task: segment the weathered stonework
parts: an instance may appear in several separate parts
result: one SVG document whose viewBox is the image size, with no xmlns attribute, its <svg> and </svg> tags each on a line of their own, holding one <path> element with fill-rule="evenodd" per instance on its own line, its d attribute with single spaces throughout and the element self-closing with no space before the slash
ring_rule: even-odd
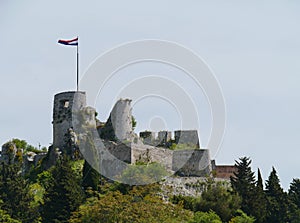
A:
<svg viewBox="0 0 300 223">
<path fill-rule="evenodd" d="M 117 101 L 117 102 L 114 106 L 111 112 L 108 120 L 104 126 L 104 127 L 98 129 L 100 137 L 104 139 L 122 142 L 127 141 L 132 141 L 134 136 L 133 135 L 132 123 L 131 106 L 131 100 L 127 99 L 121 99 Z"/>
<path fill-rule="evenodd" d="M 159 163 L 166 168 L 166 170 L 172 171 L 172 161 L 173 151 L 168 149 L 155 147 L 153 146 L 140 144 L 136 144 L 132 143 L 131 145 L 132 151 L 132 156 L 131 163 L 141 162 L 144 163 L 150 163 L 155 162 Z"/>
<path fill-rule="evenodd" d="M 200 147 L 200 143 L 199 141 L 198 134 L 197 130 L 177 130 L 179 131 L 175 131 L 175 143 L 178 144 L 185 144 L 190 146 L 194 146 L 198 148 Z"/>
<path fill-rule="evenodd" d="M 210 174 L 211 166 L 208 150 L 196 149 L 195 150 L 180 148 L 180 150 L 172 150 L 168 148 L 173 144 L 183 144 L 191 148 L 199 148 L 199 140 L 197 130 L 192 130 L 176 131 L 174 141 L 172 138 L 172 133 L 168 131 L 160 131 L 156 139 L 154 132 L 140 132 L 140 139 L 132 130 L 131 99 L 120 99 L 114 106 L 106 123 L 97 122 L 95 117 L 96 109 L 86 106 L 85 92 L 64 92 L 56 95 L 55 94 L 53 114 L 53 145 L 47 157 L 52 163 L 59 156 L 60 150 L 67 153 L 68 149 L 76 148 L 78 140 L 83 150 L 81 151 L 83 155 L 90 153 L 84 150 L 92 150 L 89 155 L 91 160 L 95 160 L 95 163 L 100 169 L 104 176 L 108 172 L 110 176 L 120 174 L 128 164 L 141 163 L 149 163 L 156 162 L 161 164 L 168 172 L 176 172 L 181 176 L 205 176 Z M 99 147 L 104 144 L 105 149 Z"/>
<path fill-rule="evenodd" d="M 72 91 L 70 92 L 63 92 L 55 95 L 54 99 L 53 116 L 53 147 L 58 148 L 62 150 L 67 147 L 65 138 L 63 137 L 70 131 L 68 130 L 73 128 L 72 120 L 72 116 L 74 112 L 78 112 L 86 106 L 86 97 L 85 92 Z"/>
<path fill-rule="evenodd" d="M 171 141 L 172 137 L 172 132 L 168 131 L 162 131 L 158 132 L 158 140 L 160 145 L 167 145 L 167 143 Z"/>
<path fill-rule="evenodd" d="M 16 156 L 17 150 L 16 145 L 14 143 L 10 142 L 7 143 L 3 145 L 2 146 L 0 161 L 2 161 L 6 163 L 10 162 L 13 163 Z"/>
<path fill-rule="evenodd" d="M 140 132 L 139 135 L 142 140 L 144 144 L 151 145 L 155 145 L 155 140 L 156 140 L 155 136 L 155 132 L 147 131 L 143 131 L 145 132 Z"/>
<path fill-rule="evenodd" d="M 199 149 L 195 150 L 182 150 L 174 151 L 173 156 L 173 161 L 172 170 L 176 172 L 177 172 L 178 175 L 183 176 L 208 176 L 211 172 L 211 163 L 210 159 L 209 150 L 205 149 Z"/>
</svg>

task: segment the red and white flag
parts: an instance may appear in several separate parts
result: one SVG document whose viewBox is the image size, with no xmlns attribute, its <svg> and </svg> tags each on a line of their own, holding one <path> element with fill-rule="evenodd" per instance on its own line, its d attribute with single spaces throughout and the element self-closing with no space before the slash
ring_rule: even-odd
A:
<svg viewBox="0 0 300 223">
<path fill-rule="evenodd" d="M 71 40 L 58 40 L 58 43 L 66 45 L 77 46 L 78 46 L 78 38 L 78 37 Z"/>
</svg>

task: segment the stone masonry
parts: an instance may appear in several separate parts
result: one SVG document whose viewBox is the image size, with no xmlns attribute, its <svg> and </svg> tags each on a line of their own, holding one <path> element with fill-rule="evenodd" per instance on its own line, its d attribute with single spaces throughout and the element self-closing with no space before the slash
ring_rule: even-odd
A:
<svg viewBox="0 0 300 223">
<path fill-rule="evenodd" d="M 53 145 L 52 150 L 56 152 L 56 147 L 62 150 L 67 147 L 65 136 L 68 133 L 74 137 L 68 137 L 73 139 L 72 144 L 78 134 L 78 138 L 86 137 L 90 134 L 87 132 L 76 132 L 77 128 L 74 128 L 74 134 L 70 134 L 72 131 L 74 123 L 84 126 L 90 126 L 82 129 L 95 129 L 99 137 L 96 141 L 103 143 L 109 154 L 124 162 L 133 164 L 137 162 L 147 163 L 158 162 L 168 170 L 172 172 L 176 172 L 181 176 L 205 176 L 209 174 L 211 170 L 211 164 L 208 150 L 199 149 L 199 144 L 198 132 L 195 130 L 179 130 L 174 133 L 175 138 L 172 140 L 172 133 L 168 131 L 159 131 L 157 139 L 154 132 L 140 132 L 140 139 L 133 131 L 132 127 L 131 104 L 131 100 L 127 99 L 122 99 L 118 100 L 113 108 L 107 121 L 96 129 L 95 109 L 90 107 L 86 107 L 86 97 L 85 92 L 64 92 L 55 95 L 53 113 Z M 103 171 L 112 171 L 119 174 L 123 167 L 122 163 L 116 167 L 116 170 L 111 170 L 112 166 L 112 159 L 108 156 L 100 157 L 104 150 L 94 148 L 99 151 L 93 154 L 100 156 L 98 160 L 102 162 L 101 167 L 109 168 Z M 173 143 L 186 145 L 191 147 L 185 151 L 184 146 L 179 150 L 172 150 L 168 148 Z M 75 114 L 80 114 L 84 120 L 78 121 L 73 119 Z"/>
</svg>

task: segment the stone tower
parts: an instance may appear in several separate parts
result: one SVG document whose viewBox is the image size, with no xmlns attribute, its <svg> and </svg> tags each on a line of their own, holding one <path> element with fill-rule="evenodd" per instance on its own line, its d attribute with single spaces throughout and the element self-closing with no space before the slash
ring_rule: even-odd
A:
<svg viewBox="0 0 300 223">
<path fill-rule="evenodd" d="M 102 139 L 114 140 L 123 142 L 126 141 L 131 141 L 133 138 L 132 117 L 131 104 L 131 100 L 127 99 L 120 99 L 115 104 L 105 125 L 102 129 L 99 129 L 99 133 Z"/>
<path fill-rule="evenodd" d="M 85 92 L 75 91 L 71 91 L 69 92 L 64 92 L 56 94 L 54 98 L 53 117 L 53 148 L 60 148 L 61 150 L 66 147 L 65 136 L 69 131 L 69 130 L 73 128 L 72 121 L 72 113 L 79 111 L 85 107 L 86 107 L 86 96 Z"/>
</svg>

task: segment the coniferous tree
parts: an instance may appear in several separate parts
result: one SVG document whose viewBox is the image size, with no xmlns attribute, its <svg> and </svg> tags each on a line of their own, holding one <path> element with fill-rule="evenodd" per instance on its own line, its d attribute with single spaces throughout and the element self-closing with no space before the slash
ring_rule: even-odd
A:
<svg viewBox="0 0 300 223">
<path fill-rule="evenodd" d="M 300 222 L 300 179 L 293 179 L 293 180 L 290 185 L 290 187 L 288 193 L 289 206 L 290 216 L 290 222 L 292 223 L 296 223 Z"/>
<path fill-rule="evenodd" d="M 293 179 L 293 180 L 290 185 L 289 191 L 288 195 L 289 193 L 289 198 L 297 207 L 298 208 L 300 209 L 300 179 Z"/>
<path fill-rule="evenodd" d="M 238 160 L 240 161 L 234 161 L 236 162 L 235 166 L 237 167 L 237 172 L 235 172 L 233 177 L 231 177 L 231 184 L 233 188 L 233 190 L 239 194 L 241 196 L 242 200 L 241 205 L 241 209 L 249 215 L 253 215 L 253 211 L 255 207 L 255 188 L 256 190 L 254 171 L 253 173 L 250 166 L 251 162 L 250 158 L 246 157 L 243 157 Z"/>
<path fill-rule="evenodd" d="M 277 173 L 274 167 L 273 167 L 268 179 L 266 182 L 266 193 L 268 201 L 267 206 L 268 211 L 267 216 L 266 222 L 279 223 L 284 222 L 288 222 L 288 201 L 286 193 L 283 190 L 280 185 L 280 181 L 277 175 Z"/>
<path fill-rule="evenodd" d="M 265 220 L 267 213 L 267 199 L 264 190 L 263 185 L 263 181 L 261 176 L 260 169 L 258 169 L 258 177 L 257 177 L 255 193 L 256 199 L 254 200 L 255 204 L 252 213 L 256 220 L 256 222 L 261 223 L 265 222 Z"/>
<path fill-rule="evenodd" d="M 92 167 L 91 167 L 89 163 L 85 160 L 83 168 L 83 171 L 82 185 L 86 190 L 89 187 L 93 189 L 93 190 L 97 190 L 100 180 L 100 174 Z"/>
<path fill-rule="evenodd" d="M 46 192 L 44 199 L 44 204 L 42 208 L 42 216 L 43 222 L 68 222 L 71 212 L 75 211 L 83 201 L 83 192 L 76 176 L 71 167 L 69 159 L 65 157 L 58 161 L 55 167 L 52 172 L 53 180 L 50 184 L 49 188 Z"/>
<path fill-rule="evenodd" d="M 4 161 L 1 165 L 0 178 L 0 197 L 3 202 L 1 205 L 1 209 L 2 209 L 13 218 L 21 221 L 25 223 L 28 222 L 36 222 L 37 216 L 38 218 L 38 213 L 36 209 L 30 205 L 34 198 L 30 191 L 28 182 L 25 180 L 21 174 L 21 167 L 17 164 L 5 164 Z"/>
</svg>

